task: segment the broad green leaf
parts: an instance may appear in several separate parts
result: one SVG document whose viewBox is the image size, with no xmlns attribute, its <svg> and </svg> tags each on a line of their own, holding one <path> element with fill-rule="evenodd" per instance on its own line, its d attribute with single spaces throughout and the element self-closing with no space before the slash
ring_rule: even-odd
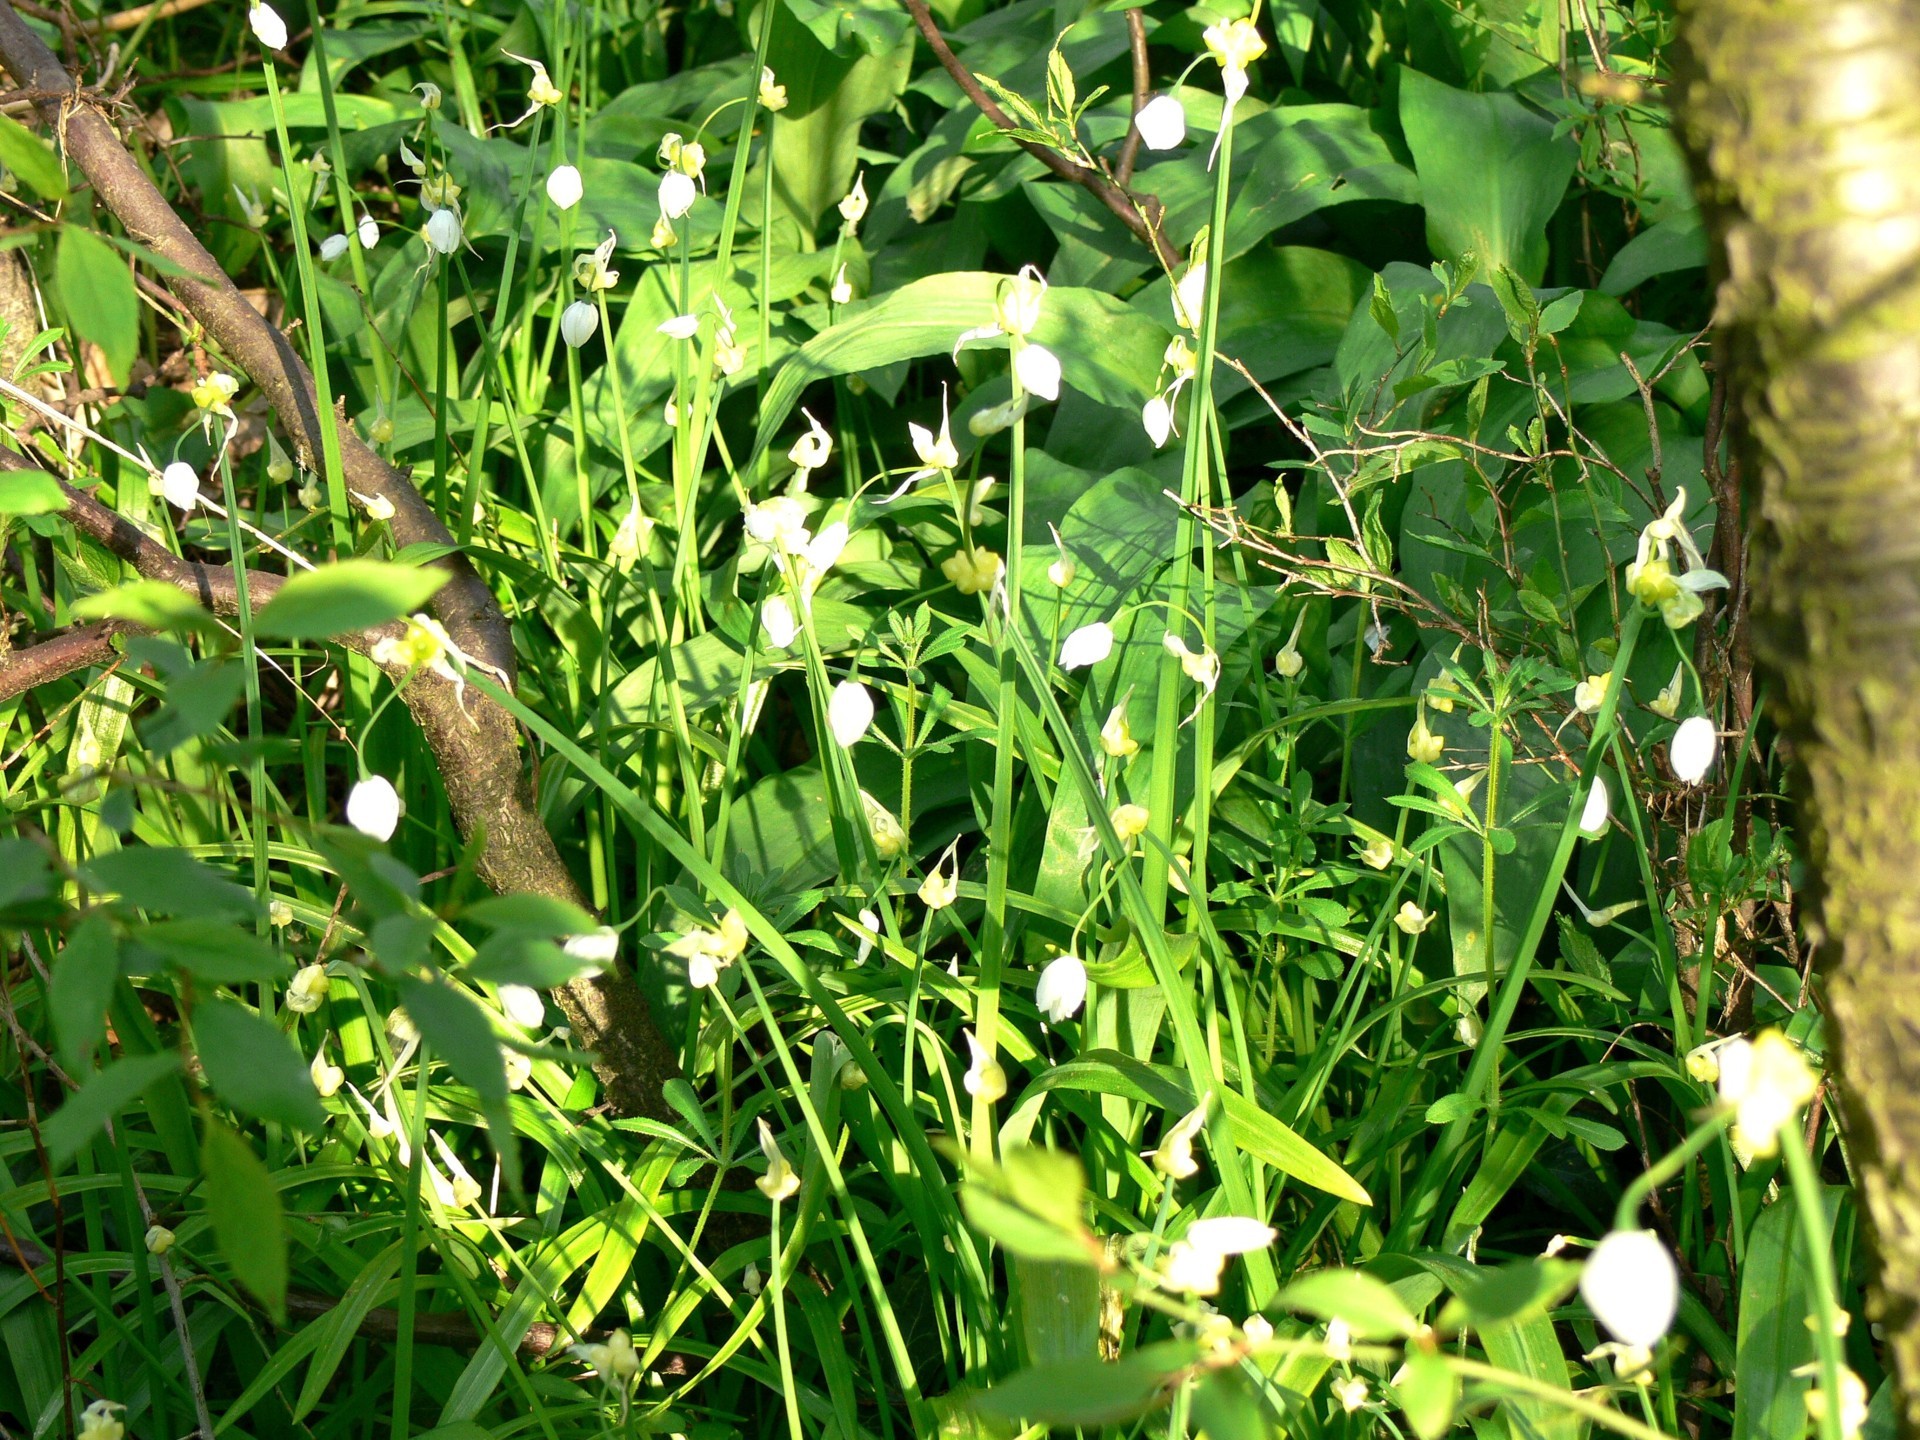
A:
<svg viewBox="0 0 1920 1440">
<path fill-rule="evenodd" d="M 1752 1227 L 1741 1269 L 1736 1343 L 1739 1383 L 1734 1394 L 1733 1440 L 1798 1440 L 1807 1433 L 1805 1383 L 1792 1372 L 1817 1360 L 1817 1348 L 1806 1318 L 1815 1313 L 1807 1247 L 1794 1198 L 1788 1193 L 1762 1210 Z M 1831 1236 L 1839 1225 L 1848 1198 L 1844 1189 L 1822 1186 L 1823 1235 Z"/>
<path fill-rule="evenodd" d="M 55 1167 L 64 1166 L 121 1110 L 163 1077 L 180 1069 L 180 1058 L 175 1052 L 119 1058 L 82 1084 L 81 1088 L 41 1125 L 41 1138 Z"/>
<path fill-rule="evenodd" d="M 280 1196 L 269 1171 L 246 1142 L 218 1122 L 208 1120 L 202 1155 L 205 1201 L 217 1243 L 241 1285 L 265 1304 L 278 1323 L 283 1323 L 288 1282 L 287 1235 Z"/>
<path fill-rule="evenodd" d="M 447 581 L 446 573 L 364 559 L 348 559 L 291 577 L 253 620 L 257 634 L 288 639 L 319 639 L 371 627 L 419 611 Z"/>
<path fill-rule="evenodd" d="M 474 1089 L 494 1147 L 500 1155 L 510 1184 L 517 1186 L 517 1142 L 507 1109 L 508 1089 L 500 1042 L 491 1020 L 469 996 L 448 982 L 405 977 L 399 982 L 402 1000 L 424 1039 L 463 1082 Z"/>
<path fill-rule="evenodd" d="M 1470 253 L 1483 274 L 1508 265 L 1533 285 L 1543 277 L 1547 254 L 1546 227 L 1573 177 L 1578 148 L 1570 138 L 1557 137 L 1553 123 L 1507 93 L 1476 94 L 1455 89 L 1414 69 L 1401 71 L 1400 118 L 1419 178 L 1430 246 L 1435 253 L 1457 262 Z"/>
<path fill-rule="evenodd" d="M 122 902 L 159 914 L 200 917 L 252 915 L 255 900 L 247 890 L 221 877 L 203 863 L 179 849 L 159 845 L 127 848 L 93 858 L 81 869 L 82 876 L 96 893 L 117 895 Z"/>
<path fill-rule="evenodd" d="M 1478 1328 L 1546 1312 L 1566 1298 L 1577 1284 L 1581 1266 L 1577 1263 L 1545 1258 L 1518 1260 L 1496 1268 L 1469 1266 L 1435 1268 L 1456 1295 L 1441 1312 L 1440 1327 L 1451 1330 L 1470 1325 Z"/>
<path fill-rule="evenodd" d="M 927 356 L 950 354 L 963 332 L 994 323 L 994 304 L 1003 276 L 984 272 L 955 272 L 905 284 L 819 334 L 785 364 L 769 389 L 756 438 L 756 451 L 767 447 L 806 389 L 819 381 Z M 1170 330 L 1107 295 L 1092 290 L 1057 287 L 1048 290 L 1033 338 L 1060 358 L 1065 383 L 1101 402 L 1136 414 L 1153 392 Z"/>
<path fill-rule="evenodd" d="M 266 983 L 286 976 L 290 963 L 266 941 L 231 924 L 207 919 L 185 919 L 153 923 L 134 932 L 135 943 L 162 956 L 167 962 L 208 984 Z"/>
<path fill-rule="evenodd" d="M 120 974 L 120 946 L 108 920 L 95 914 L 76 927 L 55 959 L 49 995 L 50 1010 L 60 1058 L 69 1071 L 79 1073 L 91 1069 L 94 1053 L 105 1031 L 106 1012 Z"/>
<path fill-rule="evenodd" d="M 305 1062 L 290 1039 L 265 1018 L 229 999 L 203 1000 L 193 1011 L 193 1028 L 199 1057 L 210 1087 L 224 1099 L 250 1115 L 302 1130 L 319 1130 L 325 1118 Z"/>
<path fill-rule="evenodd" d="M 1328 1320 L 1339 1319 L 1349 1327 L 1356 1338 L 1364 1339 L 1389 1339 L 1410 1336 L 1418 1326 L 1418 1319 L 1394 1290 L 1384 1282 L 1359 1270 L 1320 1270 L 1291 1281 L 1278 1295 L 1276 1304 Z"/>
<path fill-rule="evenodd" d="M 90 230 L 69 223 L 61 227 L 57 248 L 55 269 L 61 301 L 72 324 L 74 334 L 100 347 L 117 384 L 126 385 L 138 345 L 140 307 L 128 259 Z"/>
<path fill-rule="evenodd" d="M 337 1305 L 312 1323 L 321 1336 L 305 1376 L 292 1416 L 296 1422 L 307 1416 L 322 1399 L 368 1311 L 378 1303 L 385 1288 L 392 1283 L 403 1255 L 400 1241 L 396 1241 L 367 1263 L 347 1288 Z"/>
<path fill-rule="evenodd" d="M 69 189 L 60 161 L 45 141 L 11 117 L 0 116 L 0 166 L 16 175 L 42 199 L 56 202 L 67 199 Z M 16 342 L 22 337 L 13 337 Z"/>
<path fill-rule="evenodd" d="M 1393 1389 L 1417 1440 L 1438 1440 L 1451 1428 L 1460 1393 L 1459 1381 L 1441 1356 L 1415 1348 L 1397 1373 Z"/>
<path fill-rule="evenodd" d="M 1014 1308 L 1025 1361 L 1036 1365 L 1085 1358 L 1095 1353 L 1099 1335 L 1101 1284 L 1098 1269 L 1075 1258 L 1072 1262 L 1032 1259 L 1016 1255 L 1008 1260 Z"/>
<path fill-rule="evenodd" d="M 155 629 L 184 628 L 203 631 L 215 628 L 214 618 L 197 600 L 177 587 L 157 580 L 137 580 L 115 588 L 83 597 L 73 605 L 74 615 L 84 619 L 119 619 Z"/>
<path fill-rule="evenodd" d="M 1221 1104 L 1232 1126 L 1235 1146 L 1248 1155 L 1308 1185 L 1360 1205 L 1372 1205 L 1371 1196 L 1340 1165 L 1273 1116 L 1233 1089 L 1221 1091 Z"/>
<path fill-rule="evenodd" d="M 69 502 L 55 478 L 37 469 L 0 471 L 0 515 L 31 515 L 57 512 L 67 509 Z M 9 125 L 15 123 L 0 115 L 0 120 Z"/>
<path fill-rule="evenodd" d="M 1152 1343 L 1111 1362 L 1085 1358 L 1029 1368 L 990 1388 L 973 1401 L 980 1411 L 1009 1420 L 1065 1426 L 1091 1427 L 1130 1419 L 1164 1403 L 1172 1385 L 1200 1356 L 1199 1342 L 1182 1340 Z"/>
<path fill-rule="evenodd" d="M 1201 1380 L 1192 1390 L 1192 1413 L 1196 1431 L 1212 1440 L 1265 1440 L 1274 1434 L 1272 1413 L 1266 1404 L 1251 1391 L 1244 1376 L 1236 1370 L 1214 1370 Z"/>
</svg>

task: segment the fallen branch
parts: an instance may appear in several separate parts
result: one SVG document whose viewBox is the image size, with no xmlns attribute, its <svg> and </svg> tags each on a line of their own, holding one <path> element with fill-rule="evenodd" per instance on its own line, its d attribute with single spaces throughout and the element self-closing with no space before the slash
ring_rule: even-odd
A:
<svg viewBox="0 0 1920 1440">
<path fill-rule="evenodd" d="M 1157 224 L 1162 208 L 1156 198 L 1140 198 L 1100 170 L 1080 164 L 1044 145 L 1021 138 L 1015 142 L 1058 176 L 1085 189 L 1109 209 L 1134 235 L 1150 247 L 1161 266 L 1171 275 L 1179 266 L 1179 258 Z M 984 88 L 946 42 L 925 0 L 902 0 L 936 58 L 972 103 L 999 129 L 1010 132 L 1021 128 Z"/>
<path fill-rule="evenodd" d="M 115 659 L 117 639 L 130 627 L 111 621 L 75 627 L 0 658 L 0 703 L 78 670 L 106 664 Z"/>
<path fill-rule="evenodd" d="M 597 1055 L 595 1070 L 613 1107 L 621 1113 L 663 1118 L 662 1086 L 679 1072 L 673 1053 L 655 1026 L 643 996 L 630 978 L 610 970 L 597 977 L 575 981 L 552 992 L 581 1041 Z M 231 567 L 184 560 L 82 490 L 61 481 L 69 505 L 64 514 L 76 529 L 127 562 L 144 578 L 161 581 L 194 596 L 214 614 L 229 617 L 237 613 L 237 586 Z M 401 694 L 441 765 L 471 742 L 465 712 L 452 684 L 424 672 L 409 680 Z M 0 698 L 113 657 L 112 642 L 88 627 L 85 643 L 74 642 L 43 656 L 62 640 L 44 641 L 0 663 Z M 368 656 L 379 639 L 402 631 L 397 624 L 337 637 L 343 647 Z M 253 604 L 263 605 L 283 583 L 279 576 L 251 571 L 247 577 Z M 0 448 L 0 469 L 38 469 L 17 453 Z M 477 710 L 481 701 L 469 690 L 467 708 Z M 8 689 L 17 674 L 27 683 Z M 33 656 L 33 667 L 14 668 Z M 402 672 L 388 672 L 395 681 L 405 678 Z M 537 818 L 526 812 L 527 822 L 538 825 Z"/>
</svg>

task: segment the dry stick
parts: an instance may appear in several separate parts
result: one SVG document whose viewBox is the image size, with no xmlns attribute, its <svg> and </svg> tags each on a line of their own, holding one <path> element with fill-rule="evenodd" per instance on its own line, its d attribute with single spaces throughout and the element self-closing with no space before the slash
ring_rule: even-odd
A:
<svg viewBox="0 0 1920 1440">
<path fill-rule="evenodd" d="M 553 992 L 576 1032 L 599 1056 L 595 1067 L 613 1107 L 622 1113 L 664 1118 L 663 1084 L 679 1070 L 636 985 L 610 972 L 594 979 L 577 981 Z M 81 532 L 130 564 L 144 578 L 161 581 L 192 595 L 216 615 L 237 615 L 237 588 L 232 568 L 184 560 L 84 491 L 59 480 L 69 504 L 64 516 Z M 466 715 L 487 702 L 469 689 L 465 709 L 454 686 L 428 672 L 410 678 L 401 695 L 443 768 L 470 746 L 473 728 Z M 16 666 L 34 662 L 31 684 L 41 684 L 104 658 L 78 642 L 50 656 L 37 654 L 60 642 L 48 640 L 0 664 L 0 697 L 19 691 L 10 687 Z M 345 648 L 367 656 L 379 639 L 403 633 L 397 624 L 336 637 Z M 254 606 L 263 606 L 284 582 L 279 576 L 253 571 L 248 578 Z M 37 469 L 30 460 L 0 447 L 0 469 Z M 520 784 L 516 760 L 507 757 L 515 768 L 506 783 Z M 577 890 L 547 891 L 577 900 Z M 406 678 L 403 668 L 387 672 L 397 681 Z M 62 656 L 73 662 L 60 670 Z"/>
<path fill-rule="evenodd" d="M 120 622 L 109 621 L 72 628 L 32 646 L 14 651 L 0 662 L 0 703 L 78 670 L 115 661 L 118 657 L 116 642 L 130 628 Z"/>
<path fill-rule="evenodd" d="M 1042 162 L 1054 174 L 1082 187 L 1102 202 L 1135 236 L 1150 246 L 1162 267 L 1171 275 L 1179 265 L 1178 257 L 1158 226 L 1163 207 L 1154 197 L 1139 198 L 1099 170 L 1079 164 L 1045 145 L 1019 138 L 1015 142 Z M 986 91 L 948 45 L 925 0 L 902 0 L 936 58 L 974 105 L 999 129 L 1010 132 L 1021 128 Z"/>
<path fill-rule="evenodd" d="M 1123 187 L 1130 186 L 1137 157 L 1143 138 L 1137 124 L 1137 116 L 1149 101 L 1152 91 L 1151 73 L 1144 20 L 1141 10 L 1136 6 L 1125 11 L 1130 46 L 1133 94 L 1132 117 L 1115 169 L 1116 182 Z"/>
</svg>

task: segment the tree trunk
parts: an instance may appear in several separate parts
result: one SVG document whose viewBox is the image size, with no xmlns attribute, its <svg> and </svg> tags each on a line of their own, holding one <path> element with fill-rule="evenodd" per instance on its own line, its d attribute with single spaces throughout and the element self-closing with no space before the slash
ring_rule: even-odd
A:
<svg viewBox="0 0 1920 1440">
<path fill-rule="evenodd" d="M 1753 533 L 1755 646 L 1784 710 L 1811 879 L 1806 928 L 1820 943 L 1853 1161 L 1879 1256 L 1874 1303 L 1899 1384 L 1901 1434 L 1920 1437 L 1920 0 L 1681 0 L 1683 42 L 1674 98 L 1716 249 L 1717 321 L 1727 332 Z"/>
</svg>

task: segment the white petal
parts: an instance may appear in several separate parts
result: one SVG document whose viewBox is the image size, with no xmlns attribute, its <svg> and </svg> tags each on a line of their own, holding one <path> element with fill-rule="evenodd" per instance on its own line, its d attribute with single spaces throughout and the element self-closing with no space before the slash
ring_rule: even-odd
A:
<svg viewBox="0 0 1920 1440">
<path fill-rule="evenodd" d="M 864 685 L 849 679 L 837 685 L 828 703 L 828 723 L 836 742 L 844 748 L 849 748 L 863 738 L 872 724 L 875 708 L 871 694 Z"/>
<path fill-rule="evenodd" d="M 1224 1216 L 1195 1221 L 1188 1229 L 1185 1239 L 1193 1248 L 1215 1255 L 1234 1255 L 1266 1248 L 1278 1237 L 1274 1228 L 1254 1218 L 1235 1216 Z"/>
<path fill-rule="evenodd" d="M 549 199 L 558 209 L 567 210 L 578 204 L 582 197 L 584 188 L 580 170 L 569 164 L 557 166 L 547 178 L 546 188 Z"/>
<path fill-rule="evenodd" d="M 426 229 L 429 242 L 438 253 L 451 254 L 459 248 L 462 238 L 462 227 L 460 217 L 451 209 L 436 209 L 428 219 Z"/>
<path fill-rule="evenodd" d="M 1153 98 L 1136 114 L 1134 122 L 1146 147 L 1153 151 L 1165 151 L 1177 147 L 1185 141 L 1187 127 L 1184 109 L 1179 100 L 1169 94 Z"/>
<path fill-rule="evenodd" d="M 349 238 L 343 233 L 336 233 L 323 239 L 319 248 L 320 257 L 323 262 L 331 262 L 338 259 L 346 253 L 349 247 Z"/>
<path fill-rule="evenodd" d="M 1018 350 L 1014 357 L 1013 368 L 1021 387 L 1030 394 L 1049 401 L 1057 400 L 1061 378 L 1060 360 L 1044 347 L 1029 343 Z"/>
<path fill-rule="evenodd" d="M 248 10 L 248 21 L 255 37 L 264 48 L 270 51 L 284 50 L 288 40 L 288 32 L 284 21 L 271 5 L 261 2 Z"/>
<path fill-rule="evenodd" d="M 1677 1311 L 1679 1296 L 1677 1266 L 1664 1245 L 1650 1231 L 1612 1231 L 1594 1248 L 1583 1269 L 1580 1284 L 1581 1295 L 1602 1325 L 1622 1344 L 1652 1346 L 1667 1334 Z"/>
<path fill-rule="evenodd" d="M 786 597 L 777 595 L 766 600 L 761 607 L 761 622 L 768 641 L 774 648 L 783 651 L 789 648 L 797 637 L 799 628 Z"/>
<path fill-rule="evenodd" d="M 1094 665 L 1106 659 L 1111 653 L 1115 637 L 1110 625 L 1105 622 L 1095 622 L 1070 632 L 1062 644 L 1059 663 L 1063 669 L 1072 670 Z"/>
<path fill-rule="evenodd" d="M 698 195 L 698 189 L 692 178 L 676 170 L 663 175 L 659 185 L 658 196 L 659 208 L 663 216 L 670 221 L 680 219 L 688 213 Z"/>
<path fill-rule="evenodd" d="M 528 986 L 516 984 L 503 984 L 498 987 L 498 997 L 506 1017 L 516 1024 L 530 1030 L 538 1030 L 545 1023 L 545 1003 L 539 992 Z"/>
<path fill-rule="evenodd" d="M 200 497 L 198 476 L 192 467 L 184 462 L 175 461 L 166 467 L 161 476 L 161 493 L 169 503 L 184 512 L 194 509 Z"/>
<path fill-rule="evenodd" d="M 696 315 L 686 314 L 672 317 L 657 326 L 657 332 L 675 340 L 687 340 L 697 333 L 700 321 Z"/>
<path fill-rule="evenodd" d="M 1704 716 L 1694 716 L 1681 723 L 1670 744 L 1669 760 L 1676 777 L 1688 784 L 1697 783 L 1703 778 L 1714 761 L 1717 750 L 1718 738 L 1713 722 Z"/>
<path fill-rule="evenodd" d="M 1163 395 L 1154 395 L 1143 408 L 1142 419 L 1146 432 L 1156 449 L 1166 444 L 1173 430 L 1173 414 L 1171 405 Z"/>
<path fill-rule="evenodd" d="M 388 840 L 395 831 L 401 812 L 400 798 L 392 783 L 383 777 L 376 776 L 357 782 L 347 796 L 345 811 L 347 820 L 353 828 L 382 842 Z"/>
<path fill-rule="evenodd" d="M 1590 837 L 1596 837 L 1602 834 L 1607 827 L 1610 811 L 1609 795 L 1604 780 L 1598 776 L 1594 776 L 1579 824 L 1580 833 Z"/>
<path fill-rule="evenodd" d="M 1072 1017 L 1083 1005 L 1087 991 L 1087 976 L 1084 964 L 1074 955 L 1067 953 L 1056 958 L 1043 969 L 1036 984 L 1035 1004 L 1052 1024 L 1058 1024 Z"/>
<path fill-rule="evenodd" d="M 585 300 L 576 300 L 568 305 L 562 314 L 560 325 L 562 338 L 570 348 L 578 349 L 589 341 L 597 331 L 599 320 L 598 309 L 593 303 Z"/>
</svg>

